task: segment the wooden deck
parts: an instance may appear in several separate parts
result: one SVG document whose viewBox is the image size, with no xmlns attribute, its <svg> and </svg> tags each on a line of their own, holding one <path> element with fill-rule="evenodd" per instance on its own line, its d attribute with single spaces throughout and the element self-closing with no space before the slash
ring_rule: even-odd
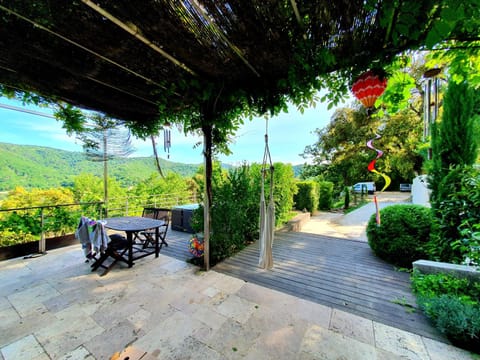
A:
<svg viewBox="0 0 480 360">
<path fill-rule="evenodd" d="M 191 253 L 188 250 L 188 246 L 189 240 L 192 234 L 184 232 L 171 230 L 169 227 L 167 234 L 166 241 L 170 246 L 162 246 L 161 254 L 176 258 L 183 261 L 187 261 L 193 257 Z"/>
<path fill-rule="evenodd" d="M 236 255 L 216 265 L 214 270 L 260 285 L 345 311 L 391 326 L 442 341 L 446 341 L 444 337 L 428 323 L 427 318 L 418 310 L 411 307 L 416 306 L 415 299 L 410 289 L 409 274 L 397 271 L 393 267 L 374 256 L 367 243 L 299 232 L 277 232 L 273 246 L 274 268 L 269 272 L 258 267 L 258 242 L 251 245 Z M 167 237 L 170 246 L 162 248 L 162 254 L 184 260 L 191 257 L 187 249 L 187 244 L 190 234 L 171 231 Z"/>
</svg>

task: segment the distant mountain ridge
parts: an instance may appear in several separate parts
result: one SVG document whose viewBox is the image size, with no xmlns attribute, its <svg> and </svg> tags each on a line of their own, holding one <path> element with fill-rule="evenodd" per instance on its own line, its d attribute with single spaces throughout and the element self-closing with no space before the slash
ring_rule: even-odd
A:
<svg viewBox="0 0 480 360">
<path fill-rule="evenodd" d="M 72 185 L 74 177 L 82 173 L 90 173 L 100 177 L 103 177 L 103 163 L 88 160 L 83 152 L 69 151 L 40 146 L 28 145 L 19 145 L 0 142 L 0 191 L 6 191 L 13 190 L 17 185 L 26 188 L 52 188 Z M 134 185 L 157 172 L 154 157 L 143 157 L 120 158 L 109 161 L 109 177 L 115 178 L 123 186 L 129 186 Z M 193 176 L 202 164 L 187 164 L 167 161 L 159 158 L 163 173 L 171 171 L 185 177 Z M 303 166 L 296 164 L 293 168 L 295 176 L 298 177 Z M 226 170 L 234 166 L 227 164 L 221 164 Z"/>
<path fill-rule="evenodd" d="M 8 191 L 20 186 L 27 188 L 51 188 L 72 185 L 74 177 L 82 173 L 91 173 L 97 176 L 103 176 L 103 163 L 87 160 L 84 153 L 56 149 L 47 147 L 27 145 L 18 145 L 0 142 L 0 191 Z M 120 158 L 109 161 L 109 176 L 116 179 L 124 186 L 130 186 L 148 177 L 153 173 L 157 172 L 154 157 L 137 157 L 135 158 Z M 184 176 L 193 176 L 201 164 L 183 164 L 160 159 L 161 168 L 165 172 L 171 171 Z"/>
</svg>

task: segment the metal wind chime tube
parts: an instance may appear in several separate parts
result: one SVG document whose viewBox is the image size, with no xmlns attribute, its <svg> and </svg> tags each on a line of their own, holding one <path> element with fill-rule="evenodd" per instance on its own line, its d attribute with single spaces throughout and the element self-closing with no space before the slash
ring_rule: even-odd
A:
<svg viewBox="0 0 480 360">
<path fill-rule="evenodd" d="M 430 105 L 429 105 L 431 101 L 430 98 L 431 94 L 430 91 L 431 79 L 429 79 L 425 82 L 424 87 L 424 100 L 423 107 L 424 115 L 423 136 L 423 142 L 426 142 L 428 138 L 430 135 Z"/>
<path fill-rule="evenodd" d="M 424 125 L 423 140 L 424 142 L 428 141 L 431 134 L 431 129 L 437 118 L 439 113 L 439 91 L 440 81 L 438 77 L 437 77 L 442 70 L 436 68 L 428 70 L 424 73 L 424 77 L 426 80 L 424 84 Z M 432 150 L 430 147 L 428 150 L 428 159 L 432 159 Z"/>
<path fill-rule="evenodd" d="M 164 134 L 164 150 L 167 154 L 167 157 L 169 160 L 170 156 L 171 138 L 171 132 L 169 127 L 167 126 L 163 128 Z"/>
</svg>

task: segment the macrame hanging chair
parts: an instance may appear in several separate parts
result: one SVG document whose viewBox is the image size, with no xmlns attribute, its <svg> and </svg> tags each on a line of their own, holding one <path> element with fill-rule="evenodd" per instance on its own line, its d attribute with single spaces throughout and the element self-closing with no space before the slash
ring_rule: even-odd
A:
<svg viewBox="0 0 480 360">
<path fill-rule="evenodd" d="M 273 245 L 275 222 L 275 208 L 273 196 L 273 189 L 274 169 L 271 158 L 268 142 L 268 122 L 267 122 L 265 138 L 265 148 L 261 172 L 262 172 L 261 192 L 260 203 L 260 249 L 259 266 L 264 269 L 271 269 L 273 265 L 272 247 Z M 269 189 L 270 187 L 268 206 L 265 197 L 265 183 L 268 173 L 269 175 Z"/>
</svg>

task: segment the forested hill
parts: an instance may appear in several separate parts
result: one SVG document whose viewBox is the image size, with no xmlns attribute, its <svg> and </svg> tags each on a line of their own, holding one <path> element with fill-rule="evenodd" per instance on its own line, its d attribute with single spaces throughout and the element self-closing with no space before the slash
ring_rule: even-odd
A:
<svg viewBox="0 0 480 360">
<path fill-rule="evenodd" d="M 5 143 L 0 143 L 0 191 L 12 190 L 17 186 L 28 188 L 50 188 L 70 185 L 76 175 L 83 173 L 91 173 L 98 176 L 103 176 L 103 163 L 87 160 L 83 152 L 72 152 L 45 147 L 25 145 L 17 145 Z M 114 178 L 125 186 L 132 185 L 148 177 L 153 173 L 157 171 L 153 157 L 115 159 L 109 162 L 109 176 Z M 172 171 L 183 176 L 192 176 L 201 164 L 187 164 L 171 162 L 160 159 L 161 167 L 164 172 Z"/>
</svg>

